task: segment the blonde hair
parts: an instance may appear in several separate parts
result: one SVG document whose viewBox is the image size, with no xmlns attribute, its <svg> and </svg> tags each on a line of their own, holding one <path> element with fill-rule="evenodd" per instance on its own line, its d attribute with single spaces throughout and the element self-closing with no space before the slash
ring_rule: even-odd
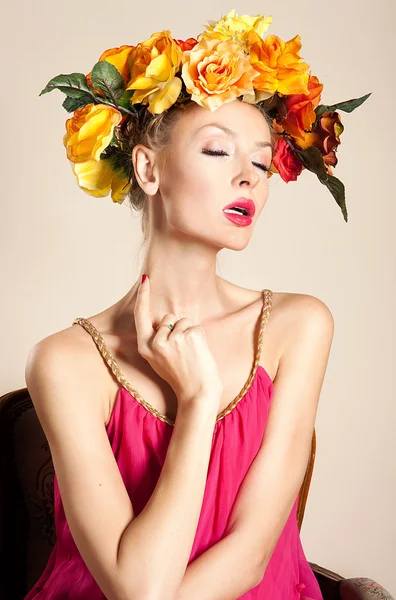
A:
<svg viewBox="0 0 396 600">
<path fill-rule="evenodd" d="M 197 104 L 191 100 L 181 105 L 175 104 L 167 110 L 160 114 L 152 116 L 142 127 L 137 127 L 135 121 L 127 119 L 121 127 L 119 136 L 128 153 L 130 164 L 132 161 L 132 150 L 137 144 L 141 144 L 159 153 L 163 157 L 162 165 L 166 164 L 166 159 L 172 143 L 172 132 L 174 127 L 185 111 L 190 106 Z M 141 213 L 141 225 L 143 236 L 143 244 L 147 241 L 148 235 L 148 206 L 147 197 L 145 193 L 138 183 L 132 163 L 130 166 L 130 179 L 131 187 L 126 199 L 127 204 L 133 209 Z M 262 102 L 254 105 L 264 117 L 270 129 L 271 143 L 274 144 L 275 133 L 272 123 L 272 119 L 262 104 Z"/>
</svg>

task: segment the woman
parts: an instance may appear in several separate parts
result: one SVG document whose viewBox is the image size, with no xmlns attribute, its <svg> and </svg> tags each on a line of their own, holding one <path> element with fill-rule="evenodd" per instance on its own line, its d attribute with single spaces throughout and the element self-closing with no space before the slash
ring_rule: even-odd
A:
<svg viewBox="0 0 396 600">
<path fill-rule="evenodd" d="M 302 549 L 296 517 L 299 491 L 306 471 L 318 403 L 333 337 L 333 318 L 324 302 L 310 295 L 245 289 L 216 275 L 216 254 L 223 248 L 242 250 L 247 246 L 268 197 L 268 180 L 274 152 L 274 132 L 267 111 L 238 97 L 225 101 L 213 111 L 192 100 L 171 106 L 139 128 L 120 128 L 119 137 L 127 145 L 132 167 L 128 198 L 143 211 L 142 224 L 146 249 L 141 275 L 124 297 L 99 314 L 76 319 L 71 326 L 38 342 L 31 350 L 26 367 L 26 383 L 51 449 L 55 472 L 55 514 L 57 542 L 43 574 L 25 600 L 64 599 L 219 599 L 321 600 L 321 591 Z"/>
</svg>

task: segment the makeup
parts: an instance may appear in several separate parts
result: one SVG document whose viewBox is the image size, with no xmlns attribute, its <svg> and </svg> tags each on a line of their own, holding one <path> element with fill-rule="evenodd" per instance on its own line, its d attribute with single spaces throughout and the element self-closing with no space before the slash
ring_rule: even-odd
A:
<svg viewBox="0 0 396 600">
<path fill-rule="evenodd" d="M 253 220 L 250 216 L 240 214 L 232 213 L 225 212 L 223 211 L 225 217 L 231 221 L 232 222 L 240 226 L 247 226 L 251 224 Z"/>
<path fill-rule="evenodd" d="M 242 197 L 237 199 L 223 208 L 223 212 L 226 217 L 232 222 L 238 225 L 242 226 L 246 226 L 251 224 L 253 217 L 255 213 L 255 206 L 254 202 L 250 199 Z"/>
</svg>

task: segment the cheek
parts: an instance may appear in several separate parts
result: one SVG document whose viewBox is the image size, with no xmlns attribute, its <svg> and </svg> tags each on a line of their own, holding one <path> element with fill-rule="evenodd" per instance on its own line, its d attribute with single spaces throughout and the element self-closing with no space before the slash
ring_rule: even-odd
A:
<svg viewBox="0 0 396 600">
<path fill-rule="evenodd" d="M 160 188 L 163 198 L 172 204 L 172 211 L 177 210 L 179 205 L 184 206 L 188 205 L 191 211 L 196 207 L 197 211 L 202 211 L 203 206 L 213 204 L 220 195 L 222 189 L 224 194 L 224 183 L 219 175 L 218 169 L 208 161 L 190 160 L 187 158 L 184 160 L 174 160 L 168 167 L 164 173 L 163 180 Z"/>
</svg>

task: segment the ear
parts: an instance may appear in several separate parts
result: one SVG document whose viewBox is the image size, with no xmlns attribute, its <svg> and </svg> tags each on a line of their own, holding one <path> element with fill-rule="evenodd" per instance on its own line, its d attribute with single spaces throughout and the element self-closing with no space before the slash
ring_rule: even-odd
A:
<svg viewBox="0 0 396 600">
<path fill-rule="evenodd" d="M 147 196 L 153 196 L 157 193 L 159 186 L 159 166 L 157 153 L 153 150 L 142 144 L 137 144 L 132 151 L 132 161 L 138 183 Z"/>
</svg>

